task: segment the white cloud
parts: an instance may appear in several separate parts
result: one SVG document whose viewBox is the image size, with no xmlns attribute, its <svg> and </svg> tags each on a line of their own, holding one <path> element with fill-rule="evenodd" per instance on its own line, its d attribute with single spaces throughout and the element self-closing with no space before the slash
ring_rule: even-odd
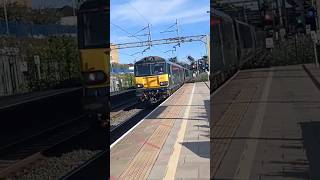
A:
<svg viewBox="0 0 320 180">
<path fill-rule="evenodd" d="M 111 21 L 115 23 L 120 24 L 126 23 L 126 26 L 144 26 L 147 24 L 146 19 L 153 25 L 166 24 L 174 23 L 177 18 L 180 24 L 197 23 L 195 22 L 209 21 L 209 14 L 206 12 L 210 9 L 209 0 L 203 1 L 197 0 L 131 0 L 130 3 L 117 4 L 115 5 L 111 4 Z M 118 0 L 112 0 L 116 2 Z M 142 14 L 144 17 L 143 19 Z M 208 3 L 202 3 L 207 2 Z"/>
</svg>

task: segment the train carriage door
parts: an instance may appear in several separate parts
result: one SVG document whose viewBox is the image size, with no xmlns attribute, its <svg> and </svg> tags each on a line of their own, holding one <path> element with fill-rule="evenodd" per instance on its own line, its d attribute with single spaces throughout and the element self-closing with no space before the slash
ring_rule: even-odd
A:
<svg viewBox="0 0 320 180">
<path fill-rule="evenodd" d="M 172 72 L 171 64 L 167 63 L 166 62 L 167 66 L 167 71 L 169 82 L 169 87 L 173 84 L 172 77 L 173 79 Z"/>
<path fill-rule="evenodd" d="M 257 44 L 256 34 L 256 31 L 254 27 L 251 27 L 252 37 L 253 44 L 252 42 L 253 46 L 253 52 L 255 56 Z"/>
<path fill-rule="evenodd" d="M 181 68 L 181 83 L 185 82 L 184 81 L 184 70 L 185 69 Z"/>
<path fill-rule="evenodd" d="M 180 80 L 180 85 L 183 81 L 183 71 L 182 73 L 183 69 L 181 68 L 179 68 Z"/>
<path fill-rule="evenodd" d="M 184 81 L 184 69 L 182 68 L 180 68 L 181 76 L 181 83 L 185 82 Z"/>
<path fill-rule="evenodd" d="M 212 17 L 211 15 L 211 31 L 212 41 L 210 41 L 211 50 L 212 52 L 210 53 L 212 57 L 211 57 L 210 61 L 211 67 L 210 71 L 213 72 L 219 71 L 223 65 L 224 60 L 223 57 L 223 46 L 221 38 L 221 27 L 220 27 L 222 22 L 221 18 L 216 17 L 218 16 L 213 15 Z"/>
<path fill-rule="evenodd" d="M 226 69 L 226 71 L 230 71 L 232 68 L 232 66 L 235 66 L 237 62 L 237 56 L 235 53 L 235 49 L 236 47 L 234 43 L 234 39 L 233 33 L 234 31 L 233 26 L 233 22 L 229 20 L 225 20 L 221 27 L 221 36 L 223 44 L 223 53 L 224 65 Z"/>
</svg>

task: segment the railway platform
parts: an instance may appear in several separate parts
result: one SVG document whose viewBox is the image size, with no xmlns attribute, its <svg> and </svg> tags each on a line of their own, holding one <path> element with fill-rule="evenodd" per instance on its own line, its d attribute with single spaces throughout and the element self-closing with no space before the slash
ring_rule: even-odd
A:
<svg viewBox="0 0 320 180">
<path fill-rule="evenodd" d="M 211 145 L 211 156 L 210 167 L 212 179 L 257 179 L 261 180 L 270 179 L 320 179 L 319 164 L 320 166 L 320 157 L 318 152 L 320 151 L 320 93 L 318 83 L 320 79 L 320 70 L 310 63 L 306 65 L 299 65 L 276 67 L 261 69 L 245 70 L 241 71 L 237 74 L 216 92 L 211 95 L 211 101 L 212 105 L 209 112 L 213 112 L 210 135 Z"/>
<path fill-rule="evenodd" d="M 110 146 L 110 179 L 205 179 L 210 179 L 210 146 L 209 111 L 209 87 L 203 82 L 198 83 L 188 83 L 183 86 L 155 109 L 145 118 L 136 125 Z"/>
</svg>

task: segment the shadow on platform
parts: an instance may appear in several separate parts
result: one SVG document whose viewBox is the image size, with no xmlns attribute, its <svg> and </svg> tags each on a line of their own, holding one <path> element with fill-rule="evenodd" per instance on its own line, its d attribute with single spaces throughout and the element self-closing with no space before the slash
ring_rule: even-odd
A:
<svg viewBox="0 0 320 180">
<path fill-rule="evenodd" d="M 300 124 L 302 132 L 303 142 L 304 148 L 306 149 L 306 153 L 308 160 L 310 164 L 310 178 L 313 179 L 320 179 L 320 153 L 320 122 L 305 122 Z"/>
<path fill-rule="evenodd" d="M 193 142 L 186 142 L 180 143 L 184 146 L 190 150 L 195 154 L 196 154 L 200 157 L 205 158 L 210 158 L 210 141 L 195 141 Z"/>
</svg>

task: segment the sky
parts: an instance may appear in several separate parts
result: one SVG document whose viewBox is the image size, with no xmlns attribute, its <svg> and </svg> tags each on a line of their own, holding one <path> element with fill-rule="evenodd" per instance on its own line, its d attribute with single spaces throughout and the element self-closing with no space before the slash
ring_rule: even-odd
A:
<svg viewBox="0 0 320 180">
<path fill-rule="evenodd" d="M 150 24 L 151 36 L 152 40 L 176 37 L 178 32 L 173 32 L 159 33 L 167 30 L 169 31 L 176 30 L 176 26 L 171 27 L 178 19 L 179 36 L 205 35 L 209 35 L 210 29 L 209 25 L 210 17 L 208 12 L 210 9 L 210 0 L 111 0 L 110 15 L 111 24 L 110 27 L 110 33 L 111 43 L 118 44 L 122 43 L 135 42 L 142 40 L 147 40 L 147 36 L 128 37 L 131 35 L 140 35 L 148 33 L 147 28 L 139 33 L 138 32 Z M 124 49 L 119 50 L 120 63 L 132 63 L 144 57 L 153 55 L 162 57 L 167 59 L 168 58 L 178 56 L 178 61 L 187 62 L 186 56 L 190 55 L 196 59 L 206 55 L 206 43 L 195 41 L 197 42 L 183 43 L 173 52 L 175 44 L 154 46 L 142 54 L 141 52 L 148 47 Z"/>
</svg>

